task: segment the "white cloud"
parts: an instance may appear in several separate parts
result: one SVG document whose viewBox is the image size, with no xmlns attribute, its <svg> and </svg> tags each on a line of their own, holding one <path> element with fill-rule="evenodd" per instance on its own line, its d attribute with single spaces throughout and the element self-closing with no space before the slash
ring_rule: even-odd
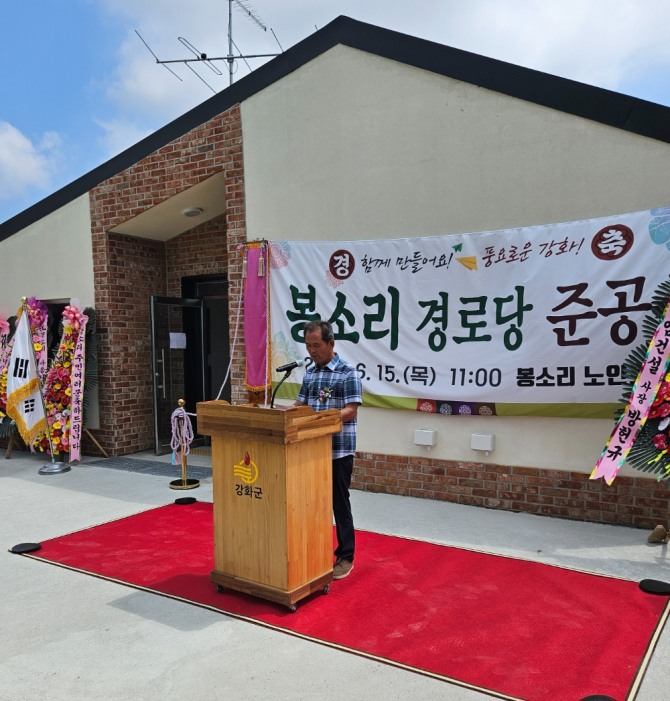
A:
<svg viewBox="0 0 670 701">
<path fill-rule="evenodd" d="M 99 140 L 108 158 L 112 157 L 132 146 L 150 134 L 151 130 L 139 126 L 134 122 L 121 118 L 108 120 L 96 119 L 95 123 L 101 128 L 103 133 Z"/>
<path fill-rule="evenodd" d="M 170 66 L 174 72 L 182 77 L 182 81 L 156 62 L 133 31 L 128 36 L 121 47 L 119 65 L 107 88 L 107 97 L 126 113 L 133 113 L 140 117 L 147 119 L 169 121 L 211 96 L 213 92 L 202 83 L 181 64 Z M 162 52 L 163 57 L 170 58 L 175 56 L 177 49 L 173 49 L 173 54 Z"/>
<path fill-rule="evenodd" d="M 53 175 L 59 162 L 59 149 L 61 142 L 60 136 L 54 132 L 45 132 L 38 143 L 34 143 L 15 127 L 3 120 L 0 124 L 0 199 L 7 200 L 24 195 L 28 191 L 34 188 L 45 189 L 50 187 Z"/>
<path fill-rule="evenodd" d="M 665 0 L 563 0 L 559 2 L 538 2 L 534 0 L 515 0 L 514 4 L 490 0 L 470 0 L 457 14 L 455 26 L 441 41 L 471 51 L 587 83 L 617 90 L 641 78 L 654 66 L 670 64 L 670 44 L 666 40 L 667 27 L 670 22 L 670 4 Z"/>
<path fill-rule="evenodd" d="M 158 64 L 135 31 L 139 32 L 156 56 L 161 60 L 196 58 L 177 38 L 182 35 L 201 52 L 214 56 L 226 55 L 226 32 L 224 2 L 217 8 L 205 0 L 192 0 L 186 8 L 182 1 L 168 0 L 146 0 L 141 3 L 125 0 L 102 0 L 105 11 L 120 17 L 127 28 L 125 37 L 119 48 L 117 68 L 106 85 L 106 96 L 121 113 L 133 115 L 136 120 L 150 123 L 154 130 L 212 96 L 214 92 L 183 64 L 170 64 L 170 69 L 180 77 L 181 81 L 166 68 Z M 228 86 L 224 62 L 216 62 L 224 76 L 217 76 L 201 63 L 195 69 L 214 90 L 220 90 Z M 220 15 L 215 22 L 212 15 Z"/>
</svg>

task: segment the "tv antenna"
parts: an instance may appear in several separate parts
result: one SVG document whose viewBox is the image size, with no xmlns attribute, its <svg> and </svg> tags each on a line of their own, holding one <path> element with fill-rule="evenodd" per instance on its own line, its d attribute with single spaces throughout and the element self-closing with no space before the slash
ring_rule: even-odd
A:
<svg viewBox="0 0 670 701">
<path fill-rule="evenodd" d="M 244 61 L 251 72 L 252 69 L 246 59 L 277 57 L 278 53 L 266 54 L 251 54 L 243 55 L 233 40 L 233 17 L 232 10 L 234 5 L 265 32 L 267 28 L 254 12 L 248 0 L 228 0 L 228 52 L 226 56 L 214 57 L 209 57 L 206 53 L 202 53 L 185 38 L 181 36 L 177 38 L 195 57 L 186 59 L 160 60 L 137 30 L 135 32 L 155 59 L 157 64 L 162 65 L 178 79 L 182 81 L 181 77 L 170 68 L 169 64 L 182 63 L 188 68 L 215 93 L 217 92 L 195 69 L 191 64 L 201 63 L 207 66 L 215 75 L 223 75 L 221 70 L 212 62 L 223 61 L 228 61 L 229 85 L 233 84 L 233 77 L 236 70 L 236 61 L 240 59 Z M 283 49 L 272 28 L 270 29 L 282 53 Z M 233 48 L 237 52 L 233 54 Z"/>
</svg>

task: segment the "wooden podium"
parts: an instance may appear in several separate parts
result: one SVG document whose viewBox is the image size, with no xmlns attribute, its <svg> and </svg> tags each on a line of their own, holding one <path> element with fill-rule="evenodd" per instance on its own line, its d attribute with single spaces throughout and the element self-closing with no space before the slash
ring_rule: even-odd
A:
<svg viewBox="0 0 670 701">
<path fill-rule="evenodd" d="M 336 410 L 317 412 L 308 407 L 262 408 L 255 405 L 231 405 L 224 401 L 208 401 L 197 403 L 198 433 L 212 436 L 215 568 L 210 577 L 219 590 L 229 588 L 283 604 L 295 612 L 296 602 L 320 589 L 327 593 L 332 579 L 333 557 L 332 509 L 332 434 L 342 429 L 340 412 Z"/>
</svg>

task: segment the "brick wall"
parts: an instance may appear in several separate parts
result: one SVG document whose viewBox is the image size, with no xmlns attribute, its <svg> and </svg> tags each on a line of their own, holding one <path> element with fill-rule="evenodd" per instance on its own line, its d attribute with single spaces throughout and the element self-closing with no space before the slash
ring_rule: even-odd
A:
<svg viewBox="0 0 670 701">
<path fill-rule="evenodd" d="M 241 281 L 241 261 L 236 249 L 246 241 L 242 136 L 239 106 L 235 106 L 109 179 L 90 192 L 91 218 L 95 287 L 95 304 L 100 334 L 99 374 L 100 427 L 95 438 L 111 456 L 153 448 L 153 400 L 149 296 L 154 295 L 180 295 L 181 275 L 227 274 L 232 305 Z M 219 172 L 224 172 L 226 211 L 223 216 L 199 226 L 166 243 L 109 233 L 114 227 Z M 244 368 L 244 352 L 238 352 L 234 360 L 233 382 L 238 383 Z M 241 388 L 236 387 L 234 400 L 243 396 Z M 86 443 L 87 452 L 96 452 L 95 447 Z"/>
<path fill-rule="evenodd" d="M 352 485 L 355 489 L 447 501 L 455 503 L 578 520 L 626 525 L 652 529 L 657 523 L 667 524 L 670 513 L 670 492 L 666 484 L 647 478 L 617 477 L 610 487 L 602 479 L 590 480 L 588 474 L 531 468 L 450 461 L 419 457 L 406 457 L 372 453 L 359 453 L 356 458 Z"/>
<path fill-rule="evenodd" d="M 206 222 L 171 240 L 166 242 L 167 296 L 182 297 L 181 282 L 181 277 L 228 274 L 228 257 L 226 227 L 226 216 L 224 215 Z"/>
<path fill-rule="evenodd" d="M 96 255 L 104 259 L 104 273 L 96 277 L 96 309 L 100 348 L 98 360 L 98 380 L 101 429 L 96 432 L 97 441 L 112 454 L 122 454 L 150 448 L 153 443 L 153 393 L 151 359 L 151 330 L 148 298 L 152 294 L 165 294 L 165 248 L 163 243 L 110 234 L 98 241 Z"/>
<path fill-rule="evenodd" d="M 231 375 L 232 402 L 237 404 L 247 402 L 249 396 L 243 386 L 244 378 L 245 359 L 242 327 L 239 331 L 239 336 L 236 348 L 232 347 L 236 317 L 241 312 L 242 250 L 237 248 L 246 241 L 239 236 L 245 235 L 243 229 L 238 228 L 232 237 L 226 232 L 226 226 L 230 225 L 228 214 L 221 217 L 213 219 L 172 240 L 167 243 L 167 264 L 168 296 L 181 297 L 180 281 L 182 277 L 219 274 L 224 273 L 228 276 L 229 304 L 229 328 L 231 329 L 230 350 L 233 360 Z M 235 242 L 232 246 L 229 242 L 231 238 Z"/>
</svg>

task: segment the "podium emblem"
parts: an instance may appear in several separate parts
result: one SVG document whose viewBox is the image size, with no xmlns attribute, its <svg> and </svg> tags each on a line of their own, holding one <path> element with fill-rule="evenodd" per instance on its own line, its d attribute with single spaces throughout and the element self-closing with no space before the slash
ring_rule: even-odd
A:
<svg viewBox="0 0 670 701">
<path fill-rule="evenodd" d="M 237 464 L 233 468 L 233 474 L 240 479 L 246 484 L 254 484 L 258 478 L 259 474 L 257 465 L 252 461 L 248 452 L 246 452 L 244 458 Z"/>
</svg>

